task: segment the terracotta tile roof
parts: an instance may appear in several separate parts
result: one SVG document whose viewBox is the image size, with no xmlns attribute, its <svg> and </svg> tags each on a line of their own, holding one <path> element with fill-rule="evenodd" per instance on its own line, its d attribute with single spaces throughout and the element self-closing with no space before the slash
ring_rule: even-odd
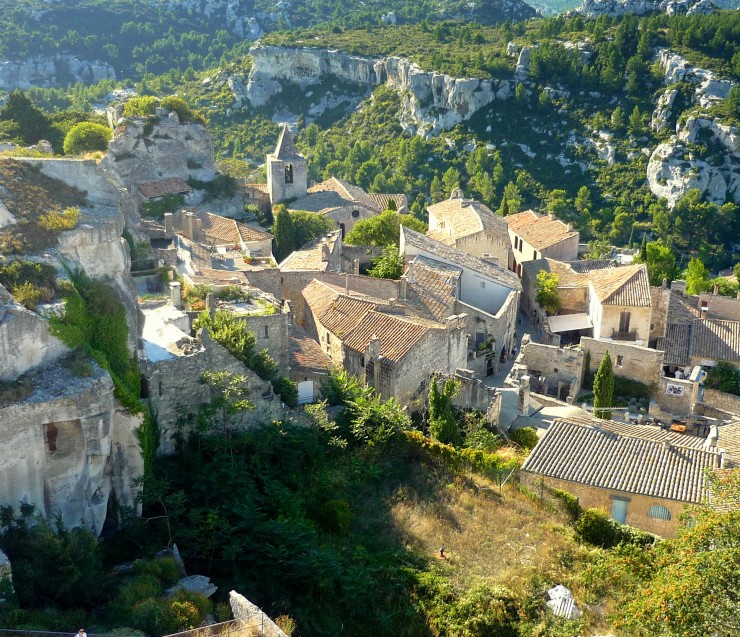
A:
<svg viewBox="0 0 740 637">
<path fill-rule="evenodd" d="M 740 321 L 736 321 L 709 319 L 704 320 L 696 319 L 692 325 L 691 348 L 691 356 L 711 360 L 725 360 L 735 363 L 740 362 Z"/>
<path fill-rule="evenodd" d="M 303 159 L 303 157 L 297 150 L 294 144 L 293 139 L 288 126 L 284 124 L 274 152 L 274 158 L 282 160 Z"/>
<path fill-rule="evenodd" d="M 604 305 L 617 305 L 637 307 L 651 307 L 652 303 L 647 267 L 644 263 L 601 270 L 594 270 L 585 275 L 589 279 L 598 298 Z"/>
<path fill-rule="evenodd" d="M 300 371 L 323 372 L 327 370 L 331 365 L 331 358 L 322 350 L 320 345 L 314 340 L 310 338 L 302 328 L 291 325 L 289 337 L 290 343 L 290 361 L 289 363 L 291 371 Z"/>
<path fill-rule="evenodd" d="M 253 226 L 211 213 L 198 212 L 196 214 L 200 220 L 203 231 L 209 236 L 220 242 L 237 245 L 242 241 L 247 242 L 252 242 L 263 241 L 272 239 L 272 235 Z"/>
<path fill-rule="evenodd" d="M 329 266 L 329 261 L 323 260 L 323 245 L 325 242 L 331 253 L 338 238 L 339 238 L 341 231 L 337 230 L 324 237 L 319 238 L 309 243 L 287 256 L 279 266 L 280 270 L 285 272 L 306 271 L 325 272 Z"/>
<path fill-rule="evenodd" d="M 314 316 L 318 318 L 323 315 L 332 303 L 339 296 L 340 292 L 331 286 L 314 279 L 302 290 L 302 295 L 310 308 Z"/>
<path fill-rule="evenodd" d="M 718 453 L 679 445 L 653 439 L 654 432 L 646 431 L 644 426 L 623 425 L 624 429 L 617 434 L 604 427 L 599 429 L 592 423 L 572 422 L 568 419 L 557 419 L 534 448 L 522 467 L 523 471 L 600 488 L 690 503 L 702 503 L 707 495 L 705 469 L 718 466 Z"/>
<path fill-rule="evenodd" d="M 345 346 L 361 353 L 365 351 L 373 336 L 377 336 L 381 342 L 380 354 L 385 358 L 395 363 L 401 360 L 429 330 L 429 326 L 414 323 L 399 317 L 381 313 L 373 310 L 368 312 L 344 340 Z"/>
<path fill-rule="evenodd" d="M 137 186 L 139 191 L 145 198 L 151 198 L 162 197 L 173 194 L 189 193 L 193 190 L 189 184 L 183 179 L 179 177 L 173 177 L 155 181 L 142 183 Z"/>
<path fill-rule="evenodd" d="M 340 295 L 330 305 L 323 314 L 317 317 L 320 322 L 331 332 L 339 338 L 343 340 L 365 317 L 370 311 L 375 309 L 376 305 L 370 302 L 342 295 Z"/>
<path fill-rule="evenodd" d="M 428 311 L 434 319 L 441 320 L 454 314 L 454 310 L 459 280 L 462 271 L 459 267 L 453 266 L 419 255 L 411 263 L 406 273 L 408 284 L 407 296 L 410 302 L 416 302 Z"/>
<path fill-rule="evenodd" d="M 516 274 L 491 262 L 481 259 L 406 227 L 402 226 L 401 230 L 405 244 L 412 246 L 445 263 L 456 265 L 479 273 L 500 284 L 513 290 L 521 290 L 521 284 Z"/>
<path fill-rule="evenodd" d="M 451 244 L 457 239 L 469 236 L 484 231 L 497 236 L 508 239 L 507 225 L 503 217 L 498 216 L 482 203 L 472 200 L 460 198 L 451 198 L 426 208 L 429 214 L 434 217 L 445 227 L 428 231 L 427 235 L 437 240 Z"/>
<path fill-rule="evenodd" d="M 740 467 L 740 415 L 732 420 L 718 426 L 718 437 L 717 444 L 719 449 L 725 449 L 729 456 L 729 467 Z"/>
<path fill-rule="evenodd" d="M 512 231 L 534 248 L 540 250 L 550 247 L 579 234 L 576 230 L 569 230 L 567 224 L 548 215 L 539 215 L 531 210 L 507 216 L 504 220 Z"/>
</svg>

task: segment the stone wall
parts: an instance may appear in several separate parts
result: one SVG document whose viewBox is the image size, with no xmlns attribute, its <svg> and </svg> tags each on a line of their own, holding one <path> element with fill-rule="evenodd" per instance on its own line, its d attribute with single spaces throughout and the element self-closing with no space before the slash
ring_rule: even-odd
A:
<svg viewBox="0 0 740 637">
<path fill-rule="evenodd" d="M 281 403 L 279 396 L 273 393 L 270 382 L 261 379 L 232 356 L 204 331 L 199 339 L 203 347 L 194 354 L 156 362 L 146 361 L 140 364 L 148 393 L 147 401 L 156 419 L 159 432 L 159 445 L 157 454 L 168 455 L 175 452 L 176 436 L 180 434 L 186 435 L 194 427 L 199 409 L 213 398 L 210 387 L 201 382 L 202 373 L 209 371 L 222 371 L 247 376 L 251 391 L 249 398 L 256 406 L 248 415 L 247 425 L 257 425 L 277 419 L 285 419 L 288 413 Z"/>
<path fill-rule="evenodd" d="M 732 298 L 724 296 L 706 293 L 699 294 L 699 307 L 706 305 L 708 314 L 710 318 L 718 318 L 736 321 L 740 321 L 740 298 Z"/>
<path fill-rule="evenodd" d="M 740 396 L 736 396 L 731 394 L 712 389 L 704 389 L 701 401 L 704 405 L 714 409 L 734 415 L 740 415 Z"/>
<path fill-rule="evenodd" d="M 354 262 L 357 260 L 361 269 L 367 269 L 371 267 L 373 259 L 381 255 L 383 248 L 370 246 L 351 246 L 343 243 L 341 258 L 341 271 L 355 274 L 359 274 L 354 269 Z"/>
<path fill-rule="evenodd" d="M 91 362 L 91 376 L 78 378 L 59 362 L 39 369 L 29 375 L 34 392 L 25 399 L 0 408 L 0 443 L 4 449 L 13 451 L 0 457 L 0 504 L 15 506 L 20 502 L 33 503 L 46 518 L 58 511 L 67 527 L 75 527 L 83 524 L 99 534 L 105 524 L 111 497 L 119 505 L 137 508 L 134 481 L 143 471 L 143 462 L 136 435 L 141 418 L 132 416 L 115 404 L 111 376 Z"/>
<path fill-rule="evenodd" d="M 636 345 L 630 342 L 618 341 L 605 342 L 588 337 L 581 337 L 580 346 L 591 353 L 590 370 L 592 374 L 596 372 L 608 349 L 615 375 L 654 386 L 662 374 L 662 364 L 664 352 Z"/>
<path fill-rule="evenodd" d="M 652 403 L 650 413 L 657 416 L 683 418 L 688 417 L 692 412 L 695 399 L 695 392 L 698 390 L 690 380 L 682 379 L 669 378 L 661 376 L 658 382 L 655 399 L 655 401 L 663 414 L 656 414 Z M 669 394 L 669 385 L 673 388 L 682 387 L 682 393 L 678 393 L 674 388 Z"/>
<path fill-rule="evenodd" d="M 47 322 L 36 314 L 19 305 L 0 302 L 0 381 L 13 380 L 29 370 L 57 359 L 69 351 L 63 343 L 49 334 Z"/>
<path fill-rule="evenodd" d="M 585 353 L 581 348 L 576 346 L 562 347 L 531 342 L 526 335 L 522 341 L 522 348 L 516 363 L 525 367 L 527 373 L 530 377 L 533 391 L 539 394 L 554 395 L 564 400 L 569 396 L 575 398 L 580 391 L 584 371 Z"/>
<path fill-rule="evenodd" d="M 649 337 L 649 344 L 651 347 L 655 345 L 659 337 L 665 336 L 671 291 L 668 287 L 651 287 L 651 293 L 652 309 L 650 330 Z"/>
<path fill-rule="evenodd" d="M 565 491 L 578 498 L 581 507 L 599 509 L 611 516 L 613 499 L 625 499 L 629 501 L 627 509 L 626 524 L 667 538 L 674 537 L 679 527 L 679 517 L 685 508 L 685 504 L 677 501 L 594 487 L 586 485 L 543 476 L 525 471 L 521 471 L 519 475 L 521 484 L 525 485 L 539 495 L 543 495 L 546 489 L 559 489 Z M 655 505 L 661 505 L 668 509 L 671 515 L 671 519 L 666 521 L 647 517 L 649 508 Z"/>
<path fill-rule="evenodd" d="M 255 347 L 257 351 L 267 349 L 270 356 L 278 362 L 282 374 L 287 376 L 289 364 L 289 351 L 290 347 L 288 330 L 291 323 L 291 314 L 289 309 L 286 305 L 275 314 L 267 315 L 259 315 L 235 316 L 238 320 L 246 323 L 246 329 L 254 333 L 256 341 Z"/>
<path fill-rule="evenodd" d="M 245 597 L 232 590 L 229 595 L 229 601 L 234 619 L 244 622 L 246 628 L 258 628 L 260 637 L 288 637 L 261 609 L 251 602 Z"/>
</svg>

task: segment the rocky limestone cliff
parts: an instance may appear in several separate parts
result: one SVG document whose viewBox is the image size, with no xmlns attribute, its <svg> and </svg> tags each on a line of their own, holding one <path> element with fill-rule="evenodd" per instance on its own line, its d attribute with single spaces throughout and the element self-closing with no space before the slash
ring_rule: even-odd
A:
<svg viewBox="0 0 740 637">
<path fill-rule="evenodd" d="M 472 78 L 456 78 L 437 72 L 423 70 L 417 65 L 399 57 L 379 58 L 365 58 L 338 51 L 308 48 L 286 48 L 271 46 L 258 46 L 251 49 L 253 65 L 246 88 L 246 97 L 253 106 L 263 106 L 283 90 L 283 83 L 289 82 L 304 88 L 321 82 L 324 77 L 331 76 L 344 81 L 373 86 L 388 84 L 399 90 L 403 100 L 401 122 L 404 127 L 415 127 L 420 135 L 433 134 L 450 128 L 467 119 L 482 107 L 498 99 L 508 99 L 512 93 L 512 83 L 507 80 L 488 80 Z"/>
<path fill-rule="evenodd" d="M 45 517 L 59 511 L 65 524 L 72 527 L 84 524 L 98 534 L 102 531 L 111 497 L 120 505 L 136 508 L 134 480 L 143 473 L 143 463 L 135 431 L 142 421 L 116 406 L 113 395 L 113 386 L 109 374 L 93 364 L 91 376 L 78 378 L 60 363 L 54 363 L 28 375 L 33 391 L 26 399 L 0 407 L 0 444 L 7 452 L 0 455 L 0 503 L 15 506 L 20 502 L 34 504 Z"/>
<path fill-rule="evenodd" d="M 22 61 L 0 60 L 0 90 L 12 91 L 17 88 L 25 90 L 35 87 L 44 88 L 77 83 L 90 84 L 109 79 L 116 79 L 115 69 L 106 63 L 95 61 L 80 60 L 70 55 L 61 55 L 53 57 L 38 56 Z"/>
<path fill-rule="evenodd" d="M 110 142 L 108 155 L 101 161 L 101 167 L 118 188 L 125 188 L 134 196 L 139 184 L 171 177 L 193 178 L 205 181 L 212 180 L 216 174 L 213 140 L 201 124 L 181 124 L 176 113 L 157 108 L 157 115 L 150 132 L 142 119 L 118 119 L 114 137 Z"/>
<path fill-rule="evenodd" d="M 582 5 L 575 11 L 587 17 L 594 18 L 604 15 L 610 17 L 614 17 L 629 14 L 642 15 L 652 13 L 663 12 L 669 15 L 676 15 L 709 14 L 718 8 L 709 0 L 583 0 Z"/>
<path fill-rule="evenodd" d="M 650 189 L 657 197 L 666 197 L 669 207 L 673 207 L 690 189 L 698 188 L 708 200 L 721 205 L 728 199 L 740 203 L 740 132 L 738 128 L 720 124 L 712 119 L 697 117 L 689 117 L 672 140 L 667 143 L 660 144 L 651 155 L 647 170 L 647 178 Z M 715 157 L 711 163 L 698 155 L 686 145 L 695 143 L 702 139 Z M 718 155 L 721 159 L 721 164 L 717 160 Z"/>
</svg>

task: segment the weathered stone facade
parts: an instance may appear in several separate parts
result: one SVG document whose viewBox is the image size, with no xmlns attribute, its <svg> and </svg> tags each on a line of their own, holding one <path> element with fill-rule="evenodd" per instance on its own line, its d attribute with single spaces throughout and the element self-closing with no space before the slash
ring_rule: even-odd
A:
<svg viewBox="0 0 740 637">
<path fill-rule="evenodd" d="M 592 374 L 596 372 L 608 349 L 611 358 L 614 374 L 631 380 L 638 381 L 647 385 L 654 386 L 662 374 L 663 352 L 627 342 L 617 341 L 605 341 L 587 337 L 582 337 L 580 343 L 582 348 L 591 353 L 590 370 Z"/>
<path fill-rule="evenodd" d="M 529 376 L 532 389 L 536 393 L 555 397 L 561 400 L 574 399 L 580 391 L 584 372 L 585 352 L 578 346 L 562 347 L 531 342 L 526 334 L 522 341 L 522 349 L 516 361 L 514 370 L 518 376 L 525 374 Z"/>
<path fill-rule="evenodd" d="M 38 369 L 30 377 L 34 392 L 25 399 L 0 408 L 0 445 L 14 452 L 0 459 L 0 503 L 15 506 L 20 502 L 33 503 L 46 518 L 59 511 L 66 526 L 73 527 L 83 524 L 99 534 L 103 530 L 110 503 L 137 508 L 134 481 L 144 470 L 136 432 L 142 417 L 133 417 L 114 403 L 113 384 L 108 373 L 91 363 L 91 376 L 75 378 L 69 370 L 57 363 Z"/>
</svg>

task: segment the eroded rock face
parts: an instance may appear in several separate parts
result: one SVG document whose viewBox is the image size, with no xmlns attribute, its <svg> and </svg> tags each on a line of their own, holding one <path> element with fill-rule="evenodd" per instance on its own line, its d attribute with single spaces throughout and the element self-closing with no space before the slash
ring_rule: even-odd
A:
<svg viewBox="0 0 740 637">
<path fill-rule="evenodd" d="M 663 70 L 663 81 L 666 86 L 670 86 L 679 82 L 685 82 L 696 85 L 694 101 L 705 108 L 720 100 L 727 98 L 732 87 L 732 81 L 720 78 L 712 71 L 694 66 L 678 54 L 667 49 L 658 49 L 656 57 Z"/>
<path fill-rule="evenodd" d="M 55 363 L 38 370 L 30 375 L 34 391 L 26 399 L 0 408 L 0 445 L 13 453 L 0 454 L 0 503 L 17 507 L 19 502 L 34 504 L 43 515 L 48 517 L 58 511 L 68 527 L 84 525 L 100 534 L 105 523 L 109 500 L 113 494 L 118 504 L 137 508 L 133 480 L 142 473 L 143 465 L 135 431 L 142 421 L 117 407 L 114 401 L 112 382 L 108 373 L 93 364 L 89 377 L 76 377 L 63 365 Z"/>
<path fill-rule="evenodd" d="M 656 107 L 651 118 L 651 128 L 656 132 L 663 130 L 670 125 L 670 121 L 674 114 L 673 109 L 674 105 L 679 93 L 677 89 L 665 91 L 659 98 Z"/>
<path fill-rule="evenodd" d="M 120 123 L 109 145 L 109 153 L 101 162 L 101 166 L 117 184 L 133 192 L 138 184 L 170 177 L 191 177 L 205 181 L 212 180 L 216 176 L 214 147 L 212 139 L 203 126 L 196 124 L 180 124 L 176 113 L 159 117 L 150 132 L 145 132 L 145 124 L 142 120 L 132 119 Z"/>
<path fill-rule="evenodd" d="M 582 4 L 576 11 L 588 17 L 594 18 L 603 15 L 611 17 L 621 16 L 629 13 L 637 15 L 643 15 L 662 11 L 669 15 L 694 14 L 707 14 L 716 10 L 716 6 L 709 0 L 583 0 Z"/>
<path fill-rule="evenodd" d="M 740 133 L 737 128 L 720 124 L 711 119 L 690 117 L 671 142 L 660 144 L 651 155 L 647 170 L 647 178 L 650 189 L 657 197 L 666 197 L 669 207 L 673 207 L 690 189 L 698 188 L 708 200 L 721 205 L 728 199 L 740 203 Z M 711 164 L 705 159 L 696 155 L 687 145 L 696 143 L 703 140 L 709 154 L 722 156 L 722 162 L 718 164 L 715 158 Z"/>
<path fill-rule="evenodd" d="M 364 58 L 337 51 L 306 48 L 287 48 L 268 46 L 259 46 L 252 49 L 253 64 L 246 90 L 246 97 L 253 106 L 262 106 L 283 91 L 283 82 L 291 82 L 303 88 L 318 83 L 327 76 L 358 84 L 375 86 L 387 83 L 400 91 L 403 101 L 401 122 L 404 127 L 413 126 L 421 134 L 432 134 L 450 128 L 472 116 L 477 110 L 497 99 L 507 99 L 512 92 L 509 81 L 484 80 L 473 78 L 455 78 L 445 74 L 423 70 L 415 64 L 399 57 L 379 58 Z"/>
<path fill-rule="evenodd" d="M 66 55 L 52 57 L 37 56 L 20 62 L 8 61 L 0 61 L 0 89 L 10 91 L 17 88 L 25 90 L 35 87 L 48 87 L 78 83 L 90 84 L 109 79 L 116 79 L 115 68 L 105 63 L 97 61 L 80 60 L 73 56 Z"/>
</svg>

